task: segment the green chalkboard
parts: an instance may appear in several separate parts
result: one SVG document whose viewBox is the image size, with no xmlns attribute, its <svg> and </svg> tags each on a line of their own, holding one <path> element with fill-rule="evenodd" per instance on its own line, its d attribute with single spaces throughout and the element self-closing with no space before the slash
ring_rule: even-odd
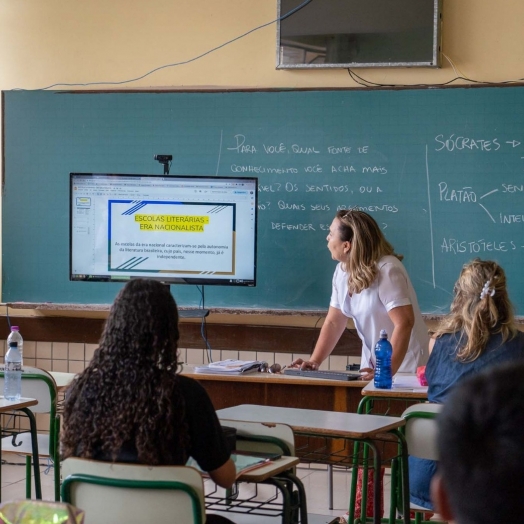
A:
<svg viewBox="0 0 524 524">
<path fill-rule="evenodd" d="M 324 309 L 328 306 L 334 265 L 326 248 L 326 233 L 336 209 L 357 206 L 372 213 L 404 260 L 425 314 L 448 312 L 453 285 L 463 263 L 475 257 L 497 259 L 507 271 L 512 299 L 520 316 L 524 311 L 524 136 L 524 87 L 406 90 L 129 93 L 4 92 L 3 301 L 110 304 L 119 289 L 119 284 L 69 282 L 69 172 L 162 173 L 162 166 L 153 160 L 154 154 L 173 154 L 172 174 L 259 176 L 258 281 L 257 288 L 206 287 L 206 305 L 212 307 L 299 310 Z M 181 305 L 196 306 L 201 296 L 194 286 L 172 285 L 173 294 Z"/>
</svg>

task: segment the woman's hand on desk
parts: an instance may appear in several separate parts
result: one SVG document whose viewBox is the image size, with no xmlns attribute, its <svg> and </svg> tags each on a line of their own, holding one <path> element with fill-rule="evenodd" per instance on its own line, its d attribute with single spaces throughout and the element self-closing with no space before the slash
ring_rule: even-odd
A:
<svg viewBox="0 0 524 524">
<path fill-rule="evenodd" d="M 372 368 L 362 368 L 358 371 L 361 375 L 362 380 L 369 381 L 373 379 L 374 377 L 374 369 Z"/>
<path fill-rule="evenodd" d="M 306 361 L 302 360 L 304 359 L 298 358 L 291 363 L 290 367 L 293 368 L 299 368 L 303 370 L 315 370 L 319 369 L 320 364 L 315 361 L 311 360 Z"/>
</svg>

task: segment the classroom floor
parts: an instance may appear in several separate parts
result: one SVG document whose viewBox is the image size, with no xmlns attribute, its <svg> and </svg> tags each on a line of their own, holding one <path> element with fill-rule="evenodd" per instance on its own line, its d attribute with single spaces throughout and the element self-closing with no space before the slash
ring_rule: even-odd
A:
<svg viewBox="0 0 524 524">
<path fill-rule="evenodd" d="M 319 465 L 300 465 L 297 469 L 297 474 L 304 484 L 307 496 L 309 524 L 328 524 L 337 516 L 343 514 L 348 509 L 351 474 L 345 470 L 335 469 L 333 482 L 334 488 L 333 502 L 334 510 L 328 510 L 328 474 L 325 466 Z M 24 459 L 11 454 L 3 454 L 2 475 L 1 487 L 2 501 L 14 500 L 25 498 L 25 476 Z M 280 524 L 280 517 L 267 517 L 220 512 L 237 524 Z M 42 466 L 42 481 L 43 499 L 53 500 L 53 475 L 52 470 L 45 474 L 46 468 Z M 389 507 L 389 491 L 390 479 L 387 471 L 384 480 L 384 499 L 386 515 Z M 258 495 L 263 498 L 271 496 L 273 488 L 269 486 L 259 486 Z M 253 485 L 240 484 L 242 490 L 239 494 L 249 493 Z M 12 465 L 17 462 L 20 465 Z"/>
</svg>

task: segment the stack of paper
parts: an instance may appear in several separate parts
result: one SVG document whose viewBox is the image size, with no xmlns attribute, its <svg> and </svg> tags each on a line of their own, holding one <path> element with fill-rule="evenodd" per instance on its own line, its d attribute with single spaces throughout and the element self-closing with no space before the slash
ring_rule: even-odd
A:
<svg viewBox="0 0 524 524">
<path fill-rule="evenodd" d="M 222 361 L 214 362 L 207 365 L 197 366 L 194 368 L 196 373 L 218 374 L 237 375 L 258 371 L 262 363 L 261 361 L 248 361 L 230 359 Z"/>
<path fill-rule="evenodd" d="M 427 386 L 421 386 L 417 376 L 415 375 L 404 375 L 400 374 L 393 377 L 393 383 L 392 387 L 396 389 L 408 389 L 414 391 L 427 391 Z"/>
</svg>

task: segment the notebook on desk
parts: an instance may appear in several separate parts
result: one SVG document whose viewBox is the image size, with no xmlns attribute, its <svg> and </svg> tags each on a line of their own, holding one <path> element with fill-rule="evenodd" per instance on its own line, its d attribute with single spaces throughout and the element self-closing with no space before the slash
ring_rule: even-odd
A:
<svg viewBox="0 0 524 524">
<path fill-rule="evenodd" d="M 329 380 L 341 380 L 345 381 L 358 380 L 361 378 L 360 374 L 356 372 L 345 371 L 325 370 L 304 370 L 297 368 L 287 368 L 284 370 L 284 374 L 289 375 L 306 377 L 311 378 L 323 378 Z"/>
</svg>

